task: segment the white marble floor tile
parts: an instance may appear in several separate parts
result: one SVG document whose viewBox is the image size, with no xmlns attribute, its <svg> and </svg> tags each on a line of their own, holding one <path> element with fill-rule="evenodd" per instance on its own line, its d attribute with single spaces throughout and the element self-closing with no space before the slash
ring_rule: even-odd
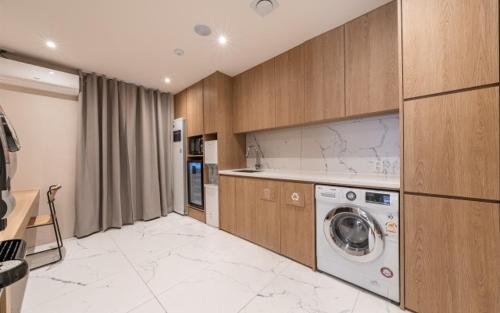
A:
<svg viewBox="0 0 500 313">
<path fill-rule="evenodd" d="M 135 271 L 131 270 L 114 275 L 114 276 L 94 283 L 47 302 L 45 302 L 33 308 L 25 310 L 23 307 L 23 312 L 28 313 L 107 313 L 125 313 L 150 299 L 152 295 L 147 287 Z"/>
<path fill-rule="evenodd" d="M 178 284 L 159 296 L 160 301 L 168 313 L 185 313 L 190 312 L 219 313 L 233 313 L 237 312 L 251 299 L 256 295 L 250 288 L 219 272 L 207 269 L 201 272 L 197 275 Z"/>
<path fill-rule="evenodd" d="M 121 271 L 131 271 L 133 269 L 118 248 L 106 233 L 101 233 L 79 240 L 73 239 L 65 242 L 65 256 L 63 261 L 31 272 L 29 277 L 24 304 L 24 308 L 34 307 L 41 303 L 61 296 L 77 289 L 81 289 L 90 284 L 113 275 Z"/>
<path fill-rule="evenodd" d="M 156 298 L 153 299 L 148 301 L 149 302 L 144 303 L 128 312 L 129 313 L 166 313 L 166 312 L 162 307 Z"/>
</svg>

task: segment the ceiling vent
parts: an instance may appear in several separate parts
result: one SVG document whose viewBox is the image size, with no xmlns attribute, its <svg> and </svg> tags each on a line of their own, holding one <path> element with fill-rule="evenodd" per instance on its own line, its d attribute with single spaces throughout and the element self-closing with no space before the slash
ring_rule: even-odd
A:
<svg viewBox="0 0 500 313">
<path fill-rule="evenodd" d="M 262 17 L 264 17 L 271 13 L 271 12 L 279 7 L 279 3 L 275 0 L 255 0 L 249 5 Z"/>
</svg>

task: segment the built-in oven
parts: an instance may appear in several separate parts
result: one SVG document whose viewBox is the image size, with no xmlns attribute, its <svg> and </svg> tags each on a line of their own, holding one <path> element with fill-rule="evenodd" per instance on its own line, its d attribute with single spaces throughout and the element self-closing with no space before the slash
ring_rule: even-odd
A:
<svg viewBox="0 0 500 313">
<path fill-rule="evenodd" d="M 203 163 L 202 159 L 192 159 L 187 161 L 188 183 L 188 203 L 192 206 L 203 209 L 204 198 L 203 191 Z"/>
</svg>

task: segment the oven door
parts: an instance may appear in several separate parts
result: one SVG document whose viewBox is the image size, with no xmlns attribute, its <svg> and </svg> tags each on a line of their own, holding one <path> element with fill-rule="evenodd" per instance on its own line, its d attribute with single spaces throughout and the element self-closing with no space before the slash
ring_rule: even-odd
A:
<svg viewBox="0 0 500 313">
<path fill-rule="evenodd" d="M 324 234 L 330 246 L 342 256 L 352 261 L 361 262 L 369 262 L 374 260 L 382 254 L 384 247 L 384 243 L 383 234 L 380 227 L 371 215 L 359 208 L 353 207 L 342 207 L 330 210 L 324 221 Z"/>
</svg>

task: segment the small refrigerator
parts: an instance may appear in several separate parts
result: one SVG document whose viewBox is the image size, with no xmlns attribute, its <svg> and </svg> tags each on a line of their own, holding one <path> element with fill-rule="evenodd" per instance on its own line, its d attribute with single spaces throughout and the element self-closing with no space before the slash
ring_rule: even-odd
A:
<svg viewBox="0 0 500 313">
<path fill-rule="evenodd" d="M 203 163 L 201 159 L 199 160 L 188 160 L 187 164 L 188 192 L 188 203 L 192 206 L 203 209 L 203 204 L 204 200 L 203 193 Z"/>
</svg>

